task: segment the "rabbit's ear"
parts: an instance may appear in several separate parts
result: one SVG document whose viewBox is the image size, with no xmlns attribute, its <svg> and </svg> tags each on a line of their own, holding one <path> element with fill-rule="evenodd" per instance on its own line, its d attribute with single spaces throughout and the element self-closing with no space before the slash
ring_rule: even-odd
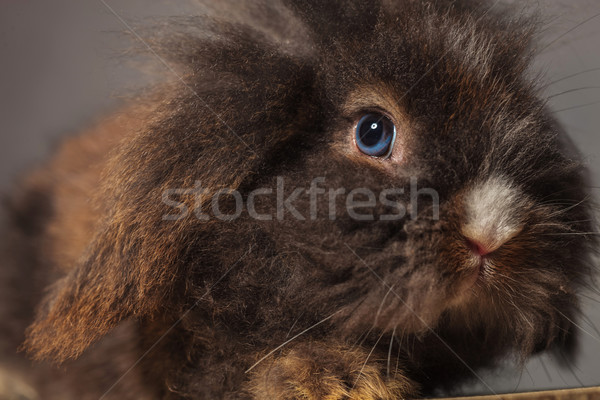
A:
<svg viewBox="0 0 600 400">
<path fill-rule="evenodd" d="M 193 285 L 187 285 L 188 269 L 205 267 L 200 262 L 211 248 L 210 241 L 218 241 L 213 222 L 199 219 L 190 209 L 207 199 L 198 200 L 197 195 L 166 202 L 165 193 L 194 190 L 198 181 L 204 193 L 214 193 L 222 189 L 236 190 L 283 158 L 282 150 L 298 131 L 309 131 L 320 124 L 319 104 L 313 91 L 314 71 L 285 54 L 274 53 L 270 47 L 236 36 L 227 41 L 208 42 L 203 39 L 185 38 L 180 46 L 172 46 L 176 62 L 189 63 L 192 71 L 186 85 L 165 88 L 165 93 L 158 93 L 151 101 L 160 105 L 137 134 L 126 135 L 106 168 L 105 189 L 100 203 L 105 211 L 103 221 L 85 255 L 66 277 L 55 284 L 39 309 L 36 319 L 29 329 L 24 347 L 37 358 L 52 359 L 58 362 L 77 357 L 92 343 L 107 333 L 125 318 L 148 318 L 169 312 L 168 307 L 180 309 Z M 179 200 L 186 203 L 187 217 L 175 221 L 163 217 L 177 213 L 171 204 Z M 196 71 L 200 58 L 208 61 L 207 73 Z"/>
<path fill-rule="evenodd" d="M 118 245 L 117 230 L 108 229 L 99 235 L 92 247 L 90 255 L 66 276 L 54 285 L 42 303 L 35 321 L 28 329 L 24 348 L 37 359 L 47 359 L 58 362 L 77 357 L 92 343 L 113 329 L 120 321 L 131 316 L 145 314 L 153 307 L 156 300 L 150 300 L 148 296 L 149 291 L 155 291 L 164 286 L 163 277 L 157 277 L 153 283 L 148 281 L 147 271 L 140 270 L 141 265 L 136 265 L 133 253 L 140 250 L 131 249 L 131 255 L 123 254 L 127 250 Z"/>
<path fill-rule="evenodd" d="M 196 218 L 192 208 L 197 200 L 195 182 L 200 181 L 204 190 L 213 191 L 221 187 L 236 189 L 247 174 L 251 173 L 258 156 L 258 149 L 252 154 L 242 142 L 232 140 L 225 146 L 226 141 L 211 139 L 210 134 L 227 135 L 216 116 L 206 113 L 195 117 L 188 108 L 199 107 L 190 99 L 182 106 L 176 106 L 181 115 L 169 111 L 170 119 L 162 116 L 157 124 L 146 129 L 124 144 L 109 163 L 100 202 L 106 213 L 97 216 L 102 222 L 85 253 L 67 275 L 54 284 L 38 309 L 36 318 L 28 330 L 23 348 L 38 359 L 47 359 L 58 363 L 80 356 L 84 350 L 127 318 L 142 319 L 153 318 L 179 306 L 186 295 L 184 281 L 188 275 L 181 270 L 199 261 L 202 255 L 190 253 L 198 248 L 195 244 L 210 228 L 210 223 Z M 166 202 L 164 195 L 171 189 L 193 192 L 184 196 L 168 199 L 186 205 L 187 216 L 175 221 L 165 216 L 182 215 L 181 210 Z"/>
<path fill-rule="evenodd" d="M 76 358 L 94 342 L 111 331 L 123 320 L 129 318 L 149 318 L 177 304 L 176 291 L 178 280 L 184 275 L 178 272 L 186 255 L 184 246 L 189 246 L 185 239 L 183 226 L 161 220 L 161 212 L 158 207 L 154 208 L 151 201 L 140 202 L 138 207 L 128 207 L 129 201 L 116 201 L 109 216 L 80 261 L 67 275 L 53 285 L 38 309 L 36 318 L 27 331 L 27 337 L 23 346 L 35 359 L 46 359 L 57 363 Z M 155 199 L 152 190 L 147 198 Z M 140 199 L 137 194 L 131 196 L 135 201 Z"/>
<path fill-rule="evenodd" d="M 158 122 L 126 141 L 109 164 L 100 203 L 107 211 L 93 240 L 76 266 L 53 286 L 38 310 L 36 318 L 28 330 L 24 348 L 36 358 L 60 362 L 80 356 L 84 350 L 127 318 L 148 319 L 182 307 L 193 285 L 186 285 L 190 268 L 205 268 L 200 262 L 211 249 L 210 241 L 219 240 L 214 232 L 215 220 L 206 221 L 197 217 L 197 204 L 205 205 L 209 195 L 222 189 L 237 190 L 263 166 L 265 154 L 291 137 L 294 130 L 291 121 L 301 120 L 295 107 L 306 93 L 288 88 L 284 90 L 272 74 L 263 91 L 256 90 L 223 98 L 208 111 L 201 98 L 191 92 L 179 102 L 167 103 L 165 114 L 157 117 Z M 183 208 L 173 208 L 175 202 L 185 206 L 185 214 Z M 266 120 L 271 124 L 272 130 L 264 129 Z M 250 122 L 240 116 L 253 116 Z M 275 93 L 269 92 L 275 84 Z"/>
<path fill-rule="evenodd" d="M 298 15 L 315 35 L 315 40 L 324 44 L 333 43 L 339 38 L 343 38 L 346 43 L 354 37 L 364 37 L 375 29 L 379 12 L 382 6 L 381 1 L 371 0 L 353 0 L 349 1 L 333 0 L 326 1 L 314 0 L 284 0 L 282 1 Z"/>
</svg>

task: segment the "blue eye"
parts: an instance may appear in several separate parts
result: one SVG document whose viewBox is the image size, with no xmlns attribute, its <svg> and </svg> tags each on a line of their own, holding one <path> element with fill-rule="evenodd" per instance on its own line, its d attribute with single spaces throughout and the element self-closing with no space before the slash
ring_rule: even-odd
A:
<svg viewBox="0 0 600 400">
<path fill-rule="evenodd" d="M 367 155 L 375 157 L 388 157 L 392 150 L 396 135 L 396 128 L 390 119 L 381 114 L 375 113 L 370 113 L 362 117 L 358 123 L 356 129 L 356 145 L 360 151 Z"/>
</svg>

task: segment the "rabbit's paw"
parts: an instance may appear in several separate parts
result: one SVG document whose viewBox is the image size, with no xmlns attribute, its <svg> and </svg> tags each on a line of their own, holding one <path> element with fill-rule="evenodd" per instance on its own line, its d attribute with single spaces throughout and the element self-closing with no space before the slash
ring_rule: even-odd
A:
<svg viewBox="0 0 600 400">
<path fill-rule="evenodd" d="M 375 362 L 369 362 L 367 352 L 361 349 L 351 349 L 347 347 L 311 343 L 299 345 L 284 355 L 269 362 L 265 360 L 254 374 L 250 384 L 250 389 L 255 400 L 301 400 L 393 400 L 413 397 L 417 392 L 415 383 L 403 376 L 402 371 L 394 371 L 388 379 L 383 368 Z"/>
</svg>

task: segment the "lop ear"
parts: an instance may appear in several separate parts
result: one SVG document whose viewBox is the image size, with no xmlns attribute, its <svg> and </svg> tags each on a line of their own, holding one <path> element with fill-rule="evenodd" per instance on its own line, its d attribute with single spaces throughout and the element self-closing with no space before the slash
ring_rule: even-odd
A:
<svg viewBox="0 0 600 400">
<path fill-rule="evenodd" d="M 210 113 L 195 119 L 192 109 L 199 107 L 191 99 L 184 107 L 180 105 L 168 106 L 152 125 L 125 141 L 118 152 L 109 163 L 100 202 L 106 214 L 96 234 L 78 263 L 61 279 L 54 284 L 38 309 L 36 318 L 28 330 L 23 347 L 37 359 L 48 359 L 58 363 L 80 356 L 84 350 L 127 318 L 149 318 L 178 305 L 183 298 L 185 278 L 184 268 L 190 268 L 190 251 L 197 251 L 195 244 L 210 228 L 210 223 L 198 220 L 191 211 L 197 197 L 189 196 L 179 199 L 190 211 L 187 217 L 177 221 L 166 219 L 165 215 L 173 215 L 176 210 L 164 200 L 164 193 L 173 189 L 194 189 L 195 181 L 200 180 L 205 190 L 214 191 L 221 187 L 236 189 L 258 160 L 258 153 L 251 154 L 242 141 L 225 146 L 211 134 L 226 134 L 215 116 Z M 196 253 L 195 264 L 200 257 Z"/>
<path fill-rule="evenodd" d="M 193 100 L 185 98 L 185 106 L 171 103 L 158 112 L 155 121 L 124 142 L 115 156 L 109 161 L 100 200 L 101 207 L 107 214 L 97 216 L 101 221 L 97 232 L 81 258 L 68 274 L 54 284 L 38 309 L 36 318 L 28 330 L 23 347 L 37 359 L 48 359 L 58 363 L 80 356 L 84 350 L 127 318 L 149 318 L 177 306 L 184 295 L 183 285 L 186 274 L 182 272 L 182 268 L 190 268 L 190 251 L 196 249 L 194 242 L 210 229 L 210 223 L 198 220 L 190 210 L 188 217 L 177 221 L 167 220 L 163 216 L 174 214 L 173 206 L 165 203 L 163 194 L 170 189 L 194 189 L 195 181 L 200 180 L 206 190 L 213 191 L 221 187 L 236 188 L 252 170 L 259 157 L 257 152 L 252 154 L 242 142 L 231 142 L 225 147 L 222 140 L 215 140 L 212 134 L 227 135 L 221 123 L 213 114 L 193 115 L 198 106 Z M 196 198 L 189 196 L 181 199 L 191 211 Z"/>
<path fill-rule="evenodd" d="M 298 131 L 310 129 L 319 114 L 313 92 L 314 71 L 286 54 L 279 54 L 270 47 L 232 29 L 230 40 L 212 42 L 192 37 L 183 39 L 181 46 L 170 46 L 174 62 L 185 64 L 191 72 L 186 84 L 168 88 L 152 98 L 158 104 L 149 123 L 136 134 L 128 135 L 109 164 L 102 201 L 106 216 L 86 254 L 70 273 L 54 285 L 40 307 L 36 319 L 28 330 L 24 347 L 37 358 L 51 359 L 58 362 L 77 357 L 90 345 L 127 318 L 149 318 L 185 300 L 185 289 L 192 287 L 185 269 L 209 267 L 200 265 L 211 245 L 198 245 L 199 241 L 219 240 L 210 234 L 213 223 L 199 220 L 192 211 L 181 221 L 164 220 L 163 216 L 173 214 L 173 207 L 165 203 L 163 195 L 168 191 L 194 188 L 198 180 L 205 191 L 213 192 L 222 188 L 237 189 L 283 158 L 282 148 Z M 211 79 L 207 79 L 199 60 L 205 60 Z"/>
<path fill-rule="evenodd" d="M 108 214 L 96 216 L 100 220 L 98 230 L 77 264 L 69 269 L 69 273 L 50 287 L 48 293 L 38 308 L 36 318 L 26 333 L 26 340 L 23 347 L 37 359 L 48 359 L 58 363 L 79 356 L 89 345 L 109 332 L 123 320 L 129 318 L 142 318 L 152 316 L 173 302 L 173 294 L 179 275 L 178 271 L 185 248 L 185 241 L 180 230 L 183 226 L 163 223 L 162 215 L 170 213 L 161 201 L 161 187 L 170 186 L 167 176 L 156 171 L 159 166 L 157 158 L 168 157 L 168 153 L 149 148 L 144 142 L 145 134 L 132 139 L 112 161 L 108 169 L 110 178 L 106 178 L 105 187 L 106 195 L 100 195 L 102 207 Z M 140 160 L 142 153 L 147 154 L 147 161 Z"/>
<path fill-rule="evenodd" d="M 149 254 L 145 248 L 150 243 L 136 243 L 123 237 L 134 232 L 120 232 L 118 226 L 110 226 L 97 236 L 86 259 L 61 280 L 54 284 L 39 308 L 35 321 L 28 329 L 24 348 L 37 359 L 48 359 L 58 363 L 71 358 L 76 358 L 91 344 L 114 328 L 124 319 L 131 317 L 139 317 L 153 313 L 158 307 L 160 298 L 169 294 L 169 286 L 173 285 L 173 272 L 168 269 L 172 266 L 165 265 L 165 272 L 154 268 L 152 259 L 148 257 L 148 264 L 141 262 L 142 258 Z M 155 251 L 169 250 L 162 246 Z M 169 256 L 162 254 L 161 258 L 168 260 Z"/>
</svg>

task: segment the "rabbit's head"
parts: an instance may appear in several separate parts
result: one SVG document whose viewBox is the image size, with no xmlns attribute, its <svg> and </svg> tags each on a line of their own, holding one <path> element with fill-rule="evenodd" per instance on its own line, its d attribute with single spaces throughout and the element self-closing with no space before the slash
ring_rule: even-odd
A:
<svg viewBox="0 0 600 400">
<path fill-rule="evenodd" d="M 287 330 L 294 319 L 333 316 L 325 323 L 341 336 L 357 337 L 367 330 L 427 334 L 432 331 L 470 335 L 484 347 L 502 349 L 513 347 L 524 354 L 549 346 L 568 332 L 577 307 L 576 291 L 589 275 L 588 261 L 593 231 L 582 166 L 567 150 L 559 130 L 527 73 L 531 52 L 532 21 L 497 12 L 486 2 L 402 1 L 303 1 L 285 1 L 291 12 L 274 15 L 269 27 L 261 29 L 214 20 L 210 37 L 174 31 L 159 52 L 182 69 L 174 89 L 166 89 L 155 115 L 145 128 L 125 139 L 107 171 L 104 220 L 81 263 L 52 289 L 29 333 L 28 346 L 41 357 L 73 358 L 125 318 L 152 319 L 194 305 L 211 308 L 211 318 L 246 333 L 255 327 L 264 342 L 266 325 L 272 338 Z M 289 25 L 306 34 L 288 43 Z M 264 32 L 281 32 L 274 41 Z M 194 18 L 191 24 L 207 24 Z"/>
</svg>

